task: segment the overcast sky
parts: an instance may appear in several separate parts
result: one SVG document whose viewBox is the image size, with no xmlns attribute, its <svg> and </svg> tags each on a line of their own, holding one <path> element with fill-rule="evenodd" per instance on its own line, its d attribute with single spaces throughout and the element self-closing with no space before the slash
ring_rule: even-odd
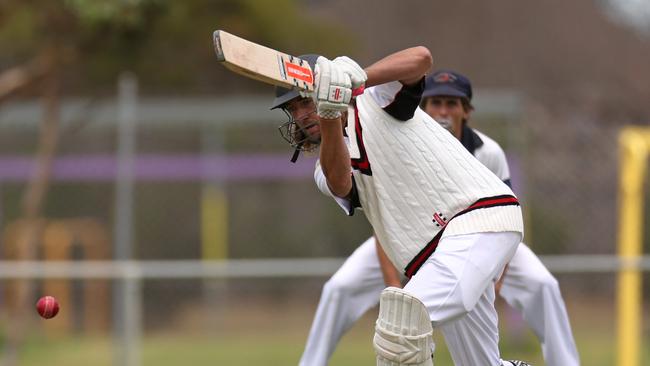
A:
<svg viewBox="0 0 650 366">
<path fill-rule="evenodd" d="M 650 0 L 605 0 L 605 6 L 612 18 L 618 21 L 633 27 L 646 36 L 650 36 Z"/>
</svg>

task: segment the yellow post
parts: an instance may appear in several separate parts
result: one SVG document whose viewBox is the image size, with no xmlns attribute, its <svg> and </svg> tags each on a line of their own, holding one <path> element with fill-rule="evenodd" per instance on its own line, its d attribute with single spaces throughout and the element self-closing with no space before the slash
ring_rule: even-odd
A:
<svg viewBox="0 0 650 366">
<path fill-rule="evenodd" d="M 202 215 L 201 221 L 202 241 L 202 259 L 207 260 L 224 259 L 228 257 L 228 223 L 227 200 L 225 193 L 220 189 L 214 186 L 209 185 L 204 187 L 201 205 Z"/>
<path fill-rule="evenodd" d="M 642 252 L 643 220 L 643 186 L 646 170 L 647 147 L 650 146 L 647 142 L 648 135 L 632 128 L 624 129 L 619 137 L 620 160 L 621 158 L 619 189 L 619 215 L 618 256 L 629 264 L 639 260 Z M 617 323 L 618 327 L 617 366 L 640 366 L 641 322 L 642 315 L 641 310 L 642 297 L 641 274 L 637 266 L 627 266 L 619 272 L 618 279 L 617 309 L 618 315 Z"/>
</svg>

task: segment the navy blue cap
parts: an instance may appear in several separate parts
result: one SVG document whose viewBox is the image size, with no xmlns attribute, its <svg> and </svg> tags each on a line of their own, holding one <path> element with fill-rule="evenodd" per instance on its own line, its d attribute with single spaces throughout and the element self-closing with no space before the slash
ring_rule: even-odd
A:
<svg viewBox="0 0 650 366">
<path fill-rule="evenodd" d="M 283 106 L 284 104 L 300 95 L 299 91 L 276 86 L 275 89 L 275 98 L 272 104 L 270 109 L 272 110 Z M 306 61 L 314 72 L 317 60 L 320 55 L 316 54 L 306 54 L 298 56 L 298 57 Z"/>
<path fill-rule="evenodd" d="M 472 89 L 471 84 L 468 78 L 454 71 L 448 70 L 440 70 L 427 76 L 425 80 L 425 88 L 421 97 L 445 96 L 461 97 L 471 101 L 472 97 Z"/>
</svg>

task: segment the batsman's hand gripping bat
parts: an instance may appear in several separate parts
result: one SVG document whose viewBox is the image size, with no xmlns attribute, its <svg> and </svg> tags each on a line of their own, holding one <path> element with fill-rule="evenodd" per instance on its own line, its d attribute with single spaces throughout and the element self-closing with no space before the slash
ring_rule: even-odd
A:
<svg viewBox="0 0 650 366">
<path fill-rule="evenodd" d="M 215 30 L 213 34 L 213 45 L 219 62 L 232 71 L 247 77 L 270 84 L 291 89 L 295 89 L 309 93 L 314 91 L 314 78 L 313 71 L 307 61 L 255 43 L 231 34 L 222 30 Z M 363 93 L 363 86 L 353 90 L 353 97 Z"/>
</svg>

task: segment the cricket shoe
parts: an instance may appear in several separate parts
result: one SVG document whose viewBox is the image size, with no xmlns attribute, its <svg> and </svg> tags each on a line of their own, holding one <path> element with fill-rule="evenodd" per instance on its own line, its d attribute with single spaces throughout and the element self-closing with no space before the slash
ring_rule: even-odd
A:
<svg viewBox="0 0 650 366">
<path fill-rule="evenodd" d="M 505 362 L 512 364 L 514 366 L 533 366 L 528 363 L 523 361 L 517 360 L 509 360 Z M 504 364 L 504 366 L 507 366 L 507 364 Z"/>
</svg>

